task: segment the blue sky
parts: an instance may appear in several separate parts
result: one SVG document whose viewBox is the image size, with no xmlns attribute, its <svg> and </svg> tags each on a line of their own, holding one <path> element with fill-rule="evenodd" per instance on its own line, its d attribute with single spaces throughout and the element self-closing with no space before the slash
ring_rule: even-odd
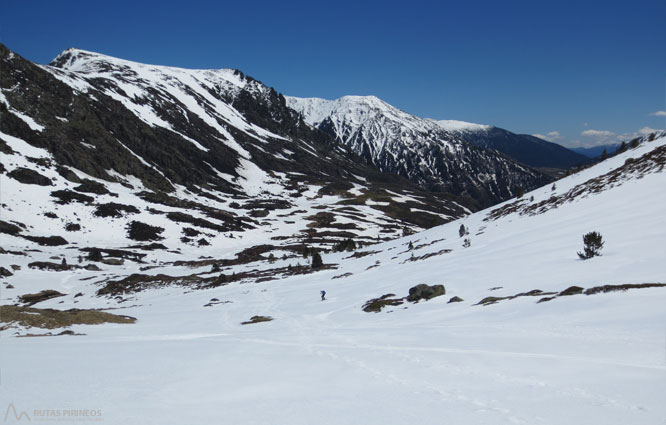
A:
<svg viewBox="0 0 666 425">
<path fill-rule="evenodd" d="M 539 134 L 568 146 L 597 144 L 636 134 L 643 128 L 665 128 L 666 8 L 665 1 L 513 1 L 421 2 L 368 1 L 364 2 L 261 1 L 175 2 L 123 1 L 105 2 L 4 0 L 0 16 L 0 41 L 27 59 L 45 64 L 67 47 L 76 47 L 140 62 L 194 68 L 237 68 L 286 94 L 304 97 L 336 98 L 348 94 L 377 96 L 407 112 L 424 117 L 461 120 L 496 125 L 518 133 Z"/>
</svg>

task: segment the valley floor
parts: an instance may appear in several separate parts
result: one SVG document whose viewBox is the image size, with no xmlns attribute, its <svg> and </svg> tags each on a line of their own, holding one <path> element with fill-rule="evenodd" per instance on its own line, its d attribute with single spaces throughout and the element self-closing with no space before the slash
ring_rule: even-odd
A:
<svg viewBox="0 0 666 425">
<path fill-rule="evenodd" d="M 152 306 L 123 309 L 121 314 L 142 315 L 136 325 L 109 325 L 91 330 L 92 335 L 30 338 L 2 338 L 2 399 L 37 419 L 34 410 L 100 409 L 104 423 L 170 424 L 197 423 L 264 424 L 386 424 L 390 423 L 455 424 L 646 424 L 663 422 L 666 375 L 664 364 L 665 321 L 650 322 L 664 306 L 664 288 L 639 290 L 630 297 L 623 293 L 582 296 L 538 304 L 531 300 L 516 300 L 489 306 L 446 305 L 444 297 L 386 313 L 367 314 L 334 296 L 322 303 L 306 277 L 281 291 L 269 283 L 227 289 L 227 297 L 241 301 L 183 314 L 183 308 L 208 302 L 207 291 L 147 301 Z M 271 322 L 240 326 L 237 318 L 267 312 L 276 319 Z"/>
</svg>

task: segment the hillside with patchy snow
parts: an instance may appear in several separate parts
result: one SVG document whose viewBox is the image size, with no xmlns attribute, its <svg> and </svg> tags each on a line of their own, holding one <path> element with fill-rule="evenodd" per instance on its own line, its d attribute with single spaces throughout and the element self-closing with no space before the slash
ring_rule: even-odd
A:
<svg viewBox="0 0 666 425">
<path fill-rule="evenodd" d="M 194 70 L 142 64 L 77 49 L 64 50 L 49 66 L 35 65 L 0 45 L 0 81 L 0 195 L 2 199 L 0 234 L 5 251 L 50 250 L 83 267 L 83 259 L 100 258 L 113 265 L 156 258 L 187 261 L 207 255 L 207 246 L 220 247 L 230 261 L 248 250 L 255 256 L 300 252 L 305 245 L 329 248 L 352 237 L 358 244 L 386 240 L 462 217 L 471 211 L 465 199 L 448 194 L 432 194 L 402 178 L 383 174 L 338 147 L 333 140 L 306 125 L 275 90 L 235 70 Z"/>
<path fill-rule="evenodd" d="M 24 252 L 5 249 L 15 241 L 3 234 L 2 308 L 26 308 L 16 321 L 2 324 L 0 360 L 4 364 L 2 398 L 31 415 L 38 409 L 98 409 L 105 423 L 177 424 L 188 423 L 390 424 L 394 423 L 519 424 L 651 424 L 665 421 L 666 367 L 664 357 L 666 286 L 666 199 L 662 193 L 666 178 L 666 139 L 663 134 L 596 165 L 504 203 L 420 233 L 350 251 L 322 253 L 323 267 L 310 268 L 311 255 L 291 252 L 255 252 L 229 259 L 226 244 L 218 243 L 181 255 L 159 252 L 117 266 L 90 260 L 99 270 L 78 267 L 76 252 L 46 246 Z M 53 325 L 50 330 L 29 326 L 49 309 L 99 309 L 114 314 L 118 323 Z M 601 256 L 581 261 L 576 253 L 583 249 L 582 234 L 598 230 L 605 241 Z M 416 284 L 443 285 L 447 294 L 414 303 L 405 298 Z M 79 335 L 14 338 L 31 334 L 58 334 L 64 330 Z M 64 256 L 67 267 L 36 267 L 35 262 L 60 264 Z M 22 142 L 2 137 L 14 150 Z M 325 302 L 319 299 L 321 289 L 327 292 Z"/>
</svg>

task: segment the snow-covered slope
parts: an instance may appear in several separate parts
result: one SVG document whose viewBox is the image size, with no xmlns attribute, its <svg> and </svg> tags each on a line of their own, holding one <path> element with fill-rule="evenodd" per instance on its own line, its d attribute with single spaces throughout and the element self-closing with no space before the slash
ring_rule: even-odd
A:
<svg viewBox="0 0 666 425">
<path fill-rule="evenodd" d="M 488 206 L 512 197 L 521 189 L 533 188 L 546 183 L 548 179 L 537 171 L 517 163 L 509 158 L 494 151 L 480 148 L 465 142 L 432 120 L 420 118 L 406 113 L 373 96 L 346 96 L 336 100 L 287 97 L 287 104 L 302 115 L 306 122 L 330 135 L 383 171 L 404 176 L 430 190 L 440 190 L 470 197 L 483 206 Z"/>
<path fill-rule="evenodd" d="M 217 258 L 186 262 L 130 263 L 100 272 L 79 269 L 61 272 L 32 269 L 27 263 L 53 255 L 53 251 L 2 254 L 4 263 L 17 265 L 2 291 L 2 304 L 16 303 L 18 295 L 51 288 L 67 295 L 41 302 L 35 307 L 70 308 L 100 308 L 139 319 L 133 324 L 78 325 L 71 329 L 88 335 L 33 338 L 9 338 L 15 333 L 45 333 L 13 324 L 3 330 L 0 360 L 3 368 L 3 399 L 29 414 L 40 409 L 98 409 L 105 423 L 177 424 L 186 423 L 392 424 L 569 423 L 638 424 L 661 423 L 665 420 L 666 366 L 664 362 L 665 307 L 666 285 L 666 198 L 662 195 L 666 177 L 666 138 L 661 137 L 516 199 L 447 224 L 414 235 L 349 252 L 321 254 L 328 268 L 306 275 L 286 273 L 309 260 L 291 254 L 230 264 L 221 262 L 220 272 L 210 271 Z M 446 285 L 446 295 L 420 302 L 386 307 L 377 314 L 361 310 L 367 301 L 390 293 L 397 302 L 417 283 Z M 601 256 L 581 261 L 575 252 L 582 250 L 582 234 L 598 230 L 606 241 Z M 221 273 L 231 279 L 197 290 L 203 279 Z M 240 325 L 258 315 L 273 317 L 272 321 Z M 121 280 L 132 272 L 149 277 Z M 327 301 L 319 301 L 319 290 L 327 290 Z M 460 236 L 461 224 L 468 232 Z"/>
</svg>

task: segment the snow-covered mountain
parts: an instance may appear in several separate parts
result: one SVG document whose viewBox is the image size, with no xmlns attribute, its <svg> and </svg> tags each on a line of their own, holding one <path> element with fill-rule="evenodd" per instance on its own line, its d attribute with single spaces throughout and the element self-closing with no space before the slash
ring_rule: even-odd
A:
<svg viewBox="0 0 666 425">
<path fill-rule="evenodd" d="M 529 424 L 598 423 L 613 425 L 662 423 L 666 419 L 663 402 L 666 386 L 664 351 L 666 284 L 666 197 L 666 137 L 662 135 L 607 160 L 515 199 L 420 233 L 351 251 L 322 253 L 324 266 L 313 270 L 304 256 L 285 249 L 247 251 L 230 260 L 226 244 L 218 243 L 178 255 L 157 251 L 123 263 L 87 260 L 78 265 L 77 250 L 46 246 L 21 251 L 18 239 L 2 234 L 2 336 L 3 393 L 18 413 L 34 416 L 73 409 L 115 424 L 249 423 L 330 424 L 442 424 L 516 423 Z M 28 189 L 3 177 L 3 204 L 22 205 L 24 217 L 38 209 L 19 196 Z M 22 151 L 28 163 L 47 163 L 44 151 L 3 134 L 4 150 Z M 604 236 L 601 256 L 580 260 L 584 234 L 595 231 Z M 417 284 L 444 285 L 445 295 L 412 303 L 406 298 Z M 115 315 L 98 318 L 118 322 L 92 325 L 90 319 L 73 320 L 81 312 L 97 318 L 101 310 Z M 21 156 L 4 152 L 1 164 L 13 168 Z M 64 331 L 77 335 L 18 339 L 13 335 L 56 335 Z M 125 193 L 110 183 L 122 203 Z M 83 226 L 91 220 L 77 208 Z M 49 194 L 34 191 L 32 202 Z M 319 291 L 326 290 L 326 301 L 320 301 Z"/>
<path fill-rule="evenodd" d="M 537 171 L 492 150 L 481 148 L 466 142 L 455 132 L 444 128 L 440 123 L 408 114 L 373 96 L 346 96 L 335 100 L 287 97 L 287 105 L 299 112 L 307 123 L 336 138 L 340 143 L 378 167 L 381 171 L 402 175 L 430 190 L 443 191 L 471 197 L 483 206 L 488 206 L 512 197 L 521 190 L 528 190 L 546 183 L 549 179 Z"/>
<path fill-rule="evenodd" d="M 586 163 L 589 158 L 573 150 L 568 149 L 555 143 L 549 142 L 531 135 L 516 134 L 504 129 L 493 126 L 470 123 L 452 120 L 437 121 L 440 126 L 460 139 L 480 147 L 499 151 L 522 163 L 533 167 L 544 168 L 566 169 Z"/>
<path fill-rule="evenodd" d="M 141 64 L 76 49 L 65 50 L 48 66 L 35 65 L 0 45 L 0 132 L 3 245 L 22 250 L 52 244 L 79 251 L 85 258 L 91 248 L 122 249 L 144 257 L 152 248 L 176 258 L 186 252 L 197 253 L 209 244 L 223 248 L 231 257 L 240 250 L 262 244 L 301 246 L 305 243 L 328 247 L 347 238 L 366 243 L 437 225 L 468 214 L 475 204 L 448 194 L 430 194 L 403 178 L 383 174 L 339 148 L 331 138 L 307 126 L 276 91 L 235 70 L 193 70 Z"/>
</svg>

